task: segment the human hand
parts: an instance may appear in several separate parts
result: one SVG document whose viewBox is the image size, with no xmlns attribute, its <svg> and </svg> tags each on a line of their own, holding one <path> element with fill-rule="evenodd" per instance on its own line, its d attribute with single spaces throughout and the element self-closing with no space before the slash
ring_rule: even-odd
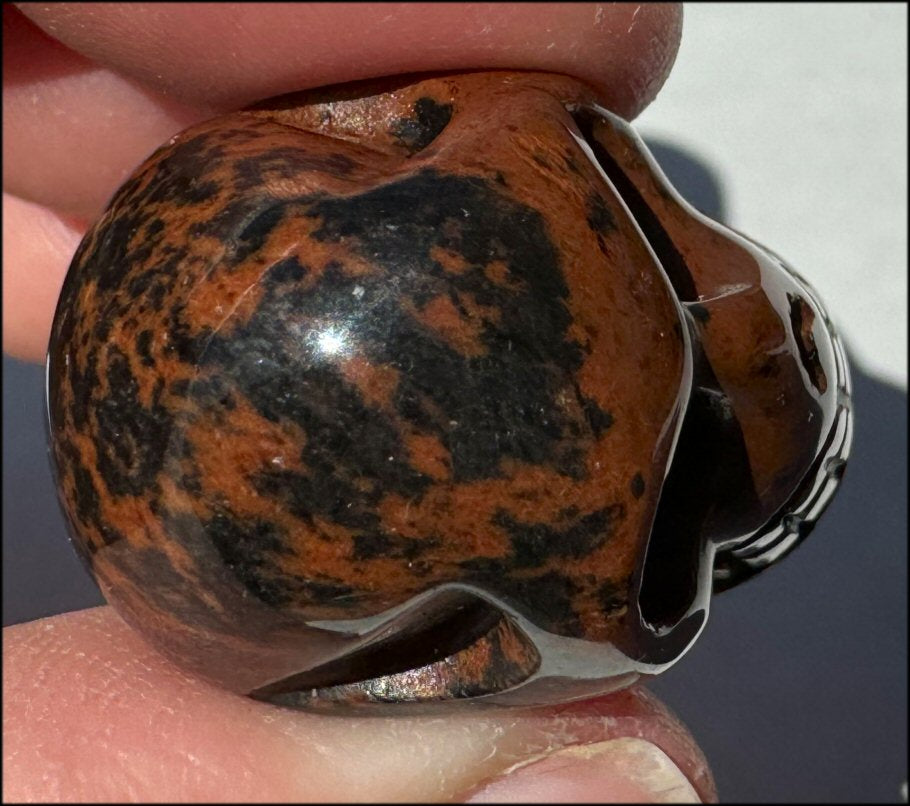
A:
<svg viewBox="0 0 910 806">
<path fill-rule="evenodd" d="M 23 5 L 24 12 L 92 62 L 45 37 L 19 13 L 5 8 L 5 41 L 4 347 L 11 353 L 34 358 L 43 350 L 58 288 L 83 229 L 130 170 L 153 148 L 183 127 L 262 97 L 311 86 L 415 70 L 481 67 L 526 67 L 574 74 L 598 86 L 607 105 L 631 117 L 652 98 L 673 61 L 679 33 L 679 9 L 587 6 L 358 6 L 355 19 L 346 6 L 50 6 Z M 668 770 L 662 756 L 628 740 L 603 754 L 593 744 L 634 735 L 652 740 L 680 765 L 705 798 L 711 794 L 708 774 L 693 742 L 653 699 L 638 689 L 587 703 L 529 711 L 463 712 L 428 718 L 349 719 L 294 713 L 236 698 L 181 675 L 134 636 L 110 610 L 101 608 L 6 630 L 6 795 L 12 799 L 457 800 L 507 769 L 559 748 L 587 745 L 589 750 L 564 752 L 497 783 L 486 795 L 495 800 L 655 800 L 637 768 Z M 663 799 L 692 792 L 681 779 L 662 778 Z"/>
</svg>

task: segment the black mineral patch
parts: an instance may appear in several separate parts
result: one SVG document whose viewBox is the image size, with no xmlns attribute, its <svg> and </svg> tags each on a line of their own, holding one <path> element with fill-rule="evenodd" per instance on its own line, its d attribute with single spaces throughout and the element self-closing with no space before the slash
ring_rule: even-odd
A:
<svg viewBox="0 0 910 806">
<path fill-rule="evenodd" d="M 498 559 L 479 558 L 461 562 L 459 566 L 465 573 L 464 582 L 475 583 L 501 595 L 523 610 L 532 614 L 536 624 L 555 633 L 572 637 L 583 637 L 583 632 L 578 617 L 572 605 L 572 598 L 578 591 L 577 585 L 568 577 L 558 572 L 552 571 L 532 576 L 517 577 L 511 574 L 511 565 Z"/>
<path fill-rule="evenodd" d="M 218 193 L 218 184 L 210 180 L 200 181 L 199 177 L 215 172 L 225 156 L 225 149 L 215 143 L 208 134 L 200 134 L 170 148 L 166 156 L 157 163 L 154 175 L 148 185 L 140 194 L 145 205 L 160 203 L 183 206 L 205 202 Z M 122 202 L 118 195 L 118 204 Z"/>
<path fill-rule="evenodd" d="M 162 466 L 173 422 L 168 411 L 154 401 L 150 407 L 143 406 L 139 400 L 138 383 L 130 368 L 128 357 L 116 347 L 110 347 L 105 375 L 108 388 L 106 396 L 96 402 L 97 431 L 94 437 L 98 468 L 110 492 L 115 495 L 139 495 L 153 484 Z"/>
<path fill-rule="evenodd" d="M 233 164 L 234 178 L 234 192 L 254 191 L 260 190 L 265 182 L 271 178 L 292 179 L 306 172 L 316 171 L 334 176 L 347 176 L 355 169 L 356 163 L 349 157 L 341 153 L 331 154 L 312 153 L 303 148 L 277 147 L 237 161 Z"/>
<path fill-rule="evenodd" d="M 441 104 L 429 97 L 422 97 L 415 102 L 413 116 L 399 119 L 393 126 L 392 135 L 413 154 L 427 147 L 445 128 L 451 119 L 453 109 L 451 104 Z"/>
<path fill-rule="evenodd" d="M 693 317 L 699 322 L 706 325 L 710 319 L 710 310 L 705 306 L 697 303 L 687 304 L 686 308 Z"/>
<path fill-rule="evenodd" d="M 625 593 L 614 581 L 608 580 L 600 585 L 597 592 L 597 597 L 603 612 L 608 613 L 619 609 L 627 603 L 627 598 Z"/>
<path fill-rule="evenodd" d="M 78 463 L 73 466 L 74 487 L 74 499 L 77 517 L 84 524 L 91 526 L 97 524 L 99 516 L 99 506 L 98 495 L 91 476 L 84 466 Z"/>
<path fill-rule="evenodd" d="M 150 352 L 150 348 L 153 336 L 153 332 L 147 329 L 139 332 L 136 337 L 135 343 L 137 352 L 144 366 L 154 366 L 154 361 Z"/>
<path fill-rule="evenodd" d="M 251 254 L 261 249 L 270 234 L 284 217 L 284 205 L 276 204 L 265 208 L 256 214 L 236 236 L 237 243 L 234 254 L 235 260 L 239 262 Z"/>
<path fill-rule="evenodd" d="M 217 513 L 203 525 L 205 534 L 228 567 L 252 594 L 268 604 L 285 606 L 292 598 L 282 587 L 273 569 L 270 555 L 286 553 L 285 537 L 279 527 L 267 521 L 257 520 L 247 521 L 232 517 L 225 513 Z"/>
<path fill-rule="evenodd" d="M 545 523 L 523 523 L 515 520 L 506 511 L 498 511 L 492 522 L 504 528 L 511 538 L 511 561 L 515 568 L 536 567 L 555 557 L 566 557 L 576 559 L 586 556 L 602 546 L 609 537 L 616 519 L 622 517 L 623 510 L 621 505 L 615 505 L 592 512 L 578 519 L 571 525 L 561 529 Z"/>
<path fill-rule="evenodd" d="M 376 558 L 386 558 L 414 560 L 431 548 L 438 545 L 438 541 L 430 540 L 422 540 L 379 532 L 369 532 L 354 536 L 353 543 L 354 548 L 352 558 L 357 561 L 369 560 Z"/>
<path fill-rule="evenodd" d="M 344 240 L 383 270 L 372 278 L 337 278 L 338 289 L 327 288 L 294 302 L 317 316 L 328 308 L 337 320 L 356 323 L 355 335 L 362 351 L 372 362 L 403 370 L 394 401 L 400 416 L 437 435 L 450 452 L 455 481 L 498 477 L 503 456 L 534 464 L 546 464 L 569 476 L 579 477 L 583 472 L 580 454 L 571 436 L 579 425 L 560 412 L 556 398 L 581 363 L 582 349 L 566 335 L 571 319 L 565 304 L 569 292 L 541 214 L 503 194 L 495 184 L 480 178 L 443 175 L 428 170 L 354 198 L 316 200 L 307 212 L 322 222 L 312 237 L 331 242 Z M 410 297 L 419 308 L 423 300 L 454 293 L 470 295 L 477 303 L 497 309 L 499 323 L 485 323 L 481 338 L 488 350 L 483 356 L 466 357 L 412 317 L 403 304 Z M 429 256 L 435 246 L 459 253 L 470 269 L 454 277 Z M 482 268 L 494 259 L 505 262 L 519 289 L 496 286 Z M 359 298 L 346 290 L 357 286 L 363 291 Z M 606 419 L 595 417 L 595 425 L 606 428 Z M 397 298 L 387 293 L 389 286 L 400 290 Z"/>
<path fill-rule="evenodd" d="M 611 413 L 601 408 L 595 400 L 588 398 L 582 398 L 583 408 L 589 424 L 595 437 L 598 438 L 613 424 L 614 419 Z"/>
<path fill-rule="evenodd" d="M 616 229 L 615 219 L 600 194 L 596 193 L 592 193 L 588 198 L 587 205 L 587 221 L 588 225 L 593 231 L 602 235 L 608 235 Z"/>
</svg>

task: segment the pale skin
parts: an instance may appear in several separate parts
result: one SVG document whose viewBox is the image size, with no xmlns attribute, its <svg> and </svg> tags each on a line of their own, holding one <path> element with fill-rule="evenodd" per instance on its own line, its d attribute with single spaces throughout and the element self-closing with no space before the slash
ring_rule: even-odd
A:
<svg viewBox="0 0 910 806">
<path fill-rule="evenodd" d="M 188 125 L 275 94 L 362 78 L 422 70 L 501 67 L 555 71 L 579 77 L 599 89 L 605 105 L 631 119 L 653 99 L 671 68 L 679 43 L 682 14 L 678 5 L 512 4 L 212 4 L 22 4 L 4 7 L 3 339 L 5 352 L 27 360 L 42 361 L 59 287 L 82 234 L 129 172 L 158 145 Z M 463 800 L 481 784 L 519 760 L 558 747 L 633 735 L 649 738 L 670 754 L 705 797 L 712 797 L 701 754 L 684 729 L 655 699 L 639 691 L 553 710 L 442 713 L 436 717 L 351 719 L 291 712 L 240 698 L 186 677 L 129 630 L 110 608 L 98 608 L 4 629 L 4 798 L 8 800 L 415 801 Z M 611 781 L 601 781 L 591 799 L 609 800 Z"/>
</svg>

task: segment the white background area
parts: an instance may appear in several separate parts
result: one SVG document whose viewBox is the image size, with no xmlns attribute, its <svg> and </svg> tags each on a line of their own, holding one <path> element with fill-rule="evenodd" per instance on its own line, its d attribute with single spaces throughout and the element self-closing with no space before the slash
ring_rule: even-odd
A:
<svg viewBox="0 0 910 806">
<path fill-rule="evenodd" d="M 643 136 L 681 148 L 708 168 L 721 184 L 726 222 L 776 251 L 815 287 L 843 337 L 850 357 L 868 374 L 907 389 L 907 5 L 895 3 L 810 4 L 700 3 L 685 5 L 682 42 L 674 69 L 654 103 L 637 119 L 636 127 Z"/>
</svg>

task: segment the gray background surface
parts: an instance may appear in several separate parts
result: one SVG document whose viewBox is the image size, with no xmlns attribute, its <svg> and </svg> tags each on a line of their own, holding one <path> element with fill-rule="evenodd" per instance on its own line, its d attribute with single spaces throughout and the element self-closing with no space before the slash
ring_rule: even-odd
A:
<svg viewBox="0 0 910 806">
<path fill-rule="evenodd" d="M 711 762 L 723 801 L 788 802 L 899 802 L 907 765 L 906 51 L 906 7 L 881 4 L 808 5 L 706 4 L 687 8 L 683 45 L 674 73 L 657 102 L 642 117 L 640 127 L 674 184 L 700 209 L 743 230 L 785 256 L 816 285 L 845 337 L 854 368 L 856 427 L 853 453 L 842 488 L 810 539 L 778 567 L 715 599 L 707 628 L 687 657 L 651 685 L 691 728 Z M 50 476 L 43 426 L 43 369 L 3 358 L 3 617 L 5 625 L 98 604 L 102 598 L 68 545 Z"/>
<path fill-rule="evenodd" d="M 675 65 L 659 96 L 635 122 L 644 136 L 670 141 L 711 166 L 723 182 L 728 222 L 781 254 L 816 286 L 840 330 L 849 338 L 854 360 L 874 377 L 907 389 L 907 152 L 908 148 L 907 69 L 908 7 L 906 3 L 726 3 L 684 3 L 683 36 Z"/>
</svg>

